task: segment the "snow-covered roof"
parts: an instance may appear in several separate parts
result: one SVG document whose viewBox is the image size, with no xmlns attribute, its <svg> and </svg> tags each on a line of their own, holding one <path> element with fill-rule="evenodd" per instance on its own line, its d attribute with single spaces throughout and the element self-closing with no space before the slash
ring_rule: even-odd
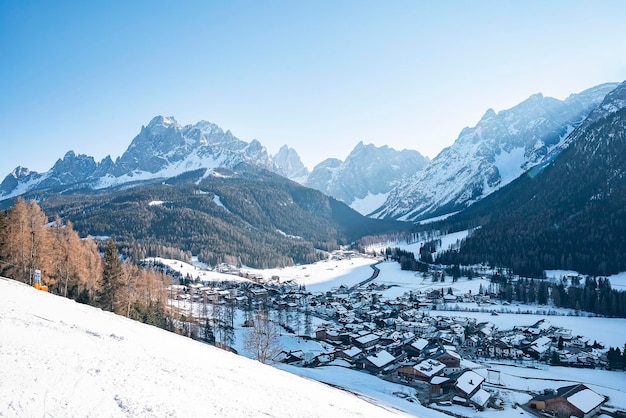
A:
<svg viewBox="0 0 626 418">
<path fill-rule="evenodd" d="M 436 385 L 444 383 L 450 380 L 448 377 L 440 376 L 434 376 L 430 381 L 431 384 Z"/>
<path fill-rule="evenodd" d="M 356 347 L 351 347 L 351 348 L 344 350 L 343 353 L 350 357 L 354 357 L 362 353 L 362 350 Z"/>
<path fill-rule="evenodd" d="M 482 389 L 479 389 L 470 399 L 471 401 L 478 405 L 482 407 L 485 407 L 488 401 L 489 401 L 490 395 L 486 390 Z"/>
<path fill-rule="evenodd" d="M 378 336 L 370 333 L 371 334 L 367 334 L 356 339 L 357 342 L 361 344 L 366 344 L 373 341 L 377 340 L 380 338 Z"/>
<path fill-rule="evenodd" d="M 444 364 L 436 360 L 428 359 L 414 366 L 413 368 L 421 373 L 426 376 L 430 377 L 436 374 L 445 368 Z"/>
<path fill-rule="evenodd" d="M 468 394 L 472 393 L 475 389 L 481 385 L 484 380 L 485 379 L 474 371 L 467 371 L 461 375 L 457 380 L 456 387 L 465 393 Z"/>
<path fill-rule="evenodd" d="M 567 396 L 567 401 L 580 410 L 586 414 L 603 403 L 605 399 L 604 397 L 598 394 L 590 389 L 586 388 L 568 397 Z"/>
<path fill-rule="evenodd" d="M 377 367 L 381 368 L 387 365 L 395 360 L 395 357 L 385 350 L 384 350 L 366 358 L 369 361 Z"/>
<path fill-rule="evenodd" d="M 420 338 L 411 344 L 411 346 L 420 351 L 428 345 L 428 340 L 427 340 L 423 338 Z"/>
</svg>

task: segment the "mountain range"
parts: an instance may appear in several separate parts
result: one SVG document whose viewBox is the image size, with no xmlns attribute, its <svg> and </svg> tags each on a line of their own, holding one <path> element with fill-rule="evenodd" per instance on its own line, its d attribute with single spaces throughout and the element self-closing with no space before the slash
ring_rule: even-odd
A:
<svg viewBox="0 0 626 418">
<path fill-rule="evenodd" d="M 463 209 L 509 183 L 530 168 L 554 158 L 569 135 L 602 101 L 607 94 L 616 87 L 617 83 L 606 83 L 570 96 L 563 101 L 537 94 L 510 109 L 496 113 L 490 108 L 475 127 L 463 129 L 454 144 L 440 152 L 424 169 L 419 171 L 392 190 L 384 204 L 372 213 L 373 217 L 415 221 L 455 212 Z"/>
<path fill-rule="evenodd" d="M 360 141 L 344 161 L 333 158 L 327 159 L 315 166 L 303 184 L 308 187 L 314 188 L 347 204 L 363 214 L 368 214 L 378 207 L 384 200 L 392 189 L 402 181 L 420 170 L 428 164 L 429 160 L 416 151 L 410 150 L 397 151 L 387 146 L 377 147 L 371 144 L 365 144 Z"/>
<path fill-rule="evenodd" d="M 74 190 L 98 190 L 139 184 L 161 178 L 169 178 L 199 169 L 207 169 L 207 176 L 216 168 L 234 169 L 241 163 L 270 171 L 317 190 L 355 207 L 363 215 L 379 206 L 392 188 L 402 179 L 422 168 L 428 161 L 416 151 L 396 151 L 386 146 L 380 147 L 359 143 L 344 163 L 336 159 L 329 159 L 316 166 L 310 174 L 294 148 L 284 145 L 275 156 L 269 155 L 265 147 L 255 139 L 248 143 L 212 123 L 204 121 L 191 125 L 182 126 L 172 117 L 155 116 L 146 126 L 142 126 L 139 133 L 132 141 L 124 153 L 114 161 L 108 156 L 98 163 L 93 157 L 69 151 L 46 173 L 37 173 L 20 166 L 7 175 L 0 185 L 0 201 L 10 199 L 28 192 L 43 191 L 70 192 Z M 379 197 L 367 202 L 361 201 L 370 196 Z"/>
<path fill-rule="evenodd" d="M 279 167 L 274 163 L 264 147 L 256 139 L 248 143 L 233 136 L 229 130 L 225 132 L 217 125 L 204 121 L 192 125 L 182 126 L 172 117 L 157 116 L 146 126 L 142 126 L 140 132 L 132 141 L 127 149 L 115 162 L 108 156 L 100 162 L 95 162 L 92 156 L 77 155 L 72 151 L 67 152 L 48 172 L 40 174 L 19 166 L 3 180 L 0 186 L 0 200 L 17 196 L 29 191 L 44 190 L 98 190 L 122 185 L 135 184 L 160 178 L 170 178 L 193 170 L 204 169 L 212 170 L 219 167 L 231 169 L 242 163 L 248 164 L 275 172 L 280 172 Z"/>
<path fill-rule="evenodd" d="M 536 230 L 531 217 L 512 209 L 529 205 L 518 198 L 525 195 L 535 205 L 540 195 L 545 201 L 568 190 L 579 190 L 580 196 L 609 196 L 608 202 L 621 194 L 599 190 L 582 152 L 570 165 L 580 167 L 577 173 L 562 172 L 558 181 L 530 180 L 526 177 L 551 178 L 548 173 L 589 138 L 603 138 L 586 158 L 604 158 L 593 163 L 608 173 L 622 173 L 623 164 L 608 138 L 619 138 L 619 132 L 607 132 L 606 121 L 621 114 L 623 84 L 606 83 L 560 100 L 535 94 L 518 105 L 497 113 L 489 109 L 474 128 L 464 128 L 455 142 L 430 161 L 416 152 L 359 143 L 345 160 L 327 159 L 308 172 L 294 149 L 284 145 L 274 157 L 257 141 L 245 142 L 206 120 L 182 127 L 173 117 L 157 116 L 142 128 L 125 152 L 114 161 L 109 156 L 98 163 L 91 157 L 70 151 L 47 172 L 40 174 L 18 166 L 0 185 L 0 200 L 6 208 L 14 196 L 24 195 L 38 199 L 51 213 L 71 214 L 79 232 L 119 235 L 130 243 L 138 231 L 149 244 L 177 247 L 190 252 L 204 252 L 201 242 L 211 235 L 231 238 L 228 245 L 221 239 L 219 255 L 212 250 L 203 254 L 212 262 L 246 254 L 246 262 L 261 266 L 269 256 L 281 265 L 315 259 L 315 248 L 330 249 L 363 236 L 402 230 L 400 223 L 370 222 L 377 219 L 417 221 L 462 211 L 441 229 L 449 230 L 482 226 L 476 237 L 485 235 L 504 216 L 498 212 L 514 213 L 525 222 L 514 235 L 521 238 L 520 230 Z M 591 262 L 576 249 L 563 254 L 541 252 L 545 260 L 526 260 L 530 253 L 509 263 L 536 275 L 544 265 L 564 267 L 576 264 L 585 271 L 614 271 L 616 267 L 607 263 L 611 250 Z M 587 229 L 599 220 L 579 216 L 583 209 L 566 198 L 558 208 L 545 204 L 532 207 L 533 213 L 541 213 L 560 227 L 570 222 L 563 218 L 553 218 L 547 211 L 566 214 L 573 219 L 585 219 Z M 176 218 L 185 219 L 188 227 L 205 231 L 184 240 L 179 226 L 177 239 L 166 239 L 168 223 L 183 225 Z M 105 212 L 125 213 L 141 218 L 132 225 Z M 613 213 L 621 213 L 618 205 L 614 212 L 605 213 L 615 231 L 621 228 Z M 341 202 L 368 214 L 377 202 L 369 222 Z M 572 187 L 568 180 L 581 172 L 589 173 Z M 224 226 L 210 231 L 203 227 L 210 215 L 212 224 Z M 608 240 L 607 248 L 621 248 L 620 242 Z M 488 251 L 473 257 L 474 262 L 487 259 Z M 554 243 L 559 252 L 573 244 Z M 174 184 L 182 194 L 166 192 Z M 505 196 L 517 206 L 504 203 L 499 196 Z M 334 198 L 312 193 L 312 187 Z M 599 205 L 586 206 L 597 210 L 588 213 L 601 213 Z M 531 239 L 522 245 L 538 246 Z M 131 187 L 141 187 L 136 193 L 127 191 Z M 255 247 L 252 243 L 261 238 L 262 245 Z M 578 231 L 569 239 L 580 240 Z M 154 207 L 150 202 L 165 202 Z M 607 229 L 609 238 L 615 235 Z"/>
</svg>

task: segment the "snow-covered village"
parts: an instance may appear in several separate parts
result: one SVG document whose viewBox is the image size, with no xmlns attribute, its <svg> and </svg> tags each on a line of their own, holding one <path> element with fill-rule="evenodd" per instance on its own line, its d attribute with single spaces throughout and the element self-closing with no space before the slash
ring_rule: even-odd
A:
<svg viewBox="0 0 626 418">
<path fill-rule="evenodd" d="M 456 2 L 344 0 L 48 2 L 0 0 L 0 144 L 0 418 L 62 417 L 153 418 L 375 418 L 398 417 L 441 418 L 626 418 L 626 73 L 625 1 Z"/>
<path fill-rule="evenodd" d="M 263 359 L 278 368 L 373 398 L 408 412 L 415 412 L 413 404 L 420 405 L 419 417 L 446 414 L 459 417 L 488 416 L 503 412 L 527 416 L 622 416 L 626 415 L 625 373 L 613 369 L 610 351 L 624 348 L 624 335 L 610 331 L 624 326 L 624 319 L 605 318 L 574 310 L 554 307 L 550 300 L 543 304 L 510 303 L 495 291 L 491 278 L 496 272 L 483 267 L 476 277 L 454 279 L 440 270 L 423 273 L 402 271 L 398 262 L 383 257 L 347 252 L 335 252 L 329 259 L 314 264 L 269 270 L 241 269 L 225 266 L 209 271 L 202 266 L 161 259 L 151 261 L 178 273 L 181 284 L 171 287 L 170 306 L 190 322 L 178 324 L 196 339 L 208 338 L 216 345 L 244 356 L 256 358 L 245 345 L 257 312 L 264 312 L 275 329 L 276 340 L 270 358 Z M 571 271 L 553 271 L 545 281 L 573 283 L 583 279 Z M 609 277 L 614 286 L 626 285 L 626 275 Z M 449 243 L 458 237 L 444 237 Z"/>
</svg>

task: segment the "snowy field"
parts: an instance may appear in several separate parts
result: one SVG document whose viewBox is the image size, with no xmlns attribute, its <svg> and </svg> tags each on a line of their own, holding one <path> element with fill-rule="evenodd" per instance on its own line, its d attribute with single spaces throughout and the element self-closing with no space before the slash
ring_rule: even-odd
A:
<svg viewBox="0 0 626 418">
<path fill-rule="evenodd" d="M 180 336 L 53 295 L 39 291 L 15 281 L 0 278 L 0 417 L 250 417 L 380 417 L 405 415 L 389 405 L 378 406 L 343 391 L 259 363 Z"/>
</svg>

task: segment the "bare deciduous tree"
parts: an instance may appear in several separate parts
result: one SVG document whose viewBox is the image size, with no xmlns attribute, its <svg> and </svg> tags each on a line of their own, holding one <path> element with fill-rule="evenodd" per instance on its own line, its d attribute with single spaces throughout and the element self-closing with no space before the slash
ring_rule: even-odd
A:
<svg viewBox="0 0 626 418">
<path fill-rule="evenodd" d="M 254 314 L 253 325 L 247 329 L 244 340 L 244 347 L 249 352 L 259 361 L 266 364 L 273 362 L 274 358 L 280 353 L 282 349 L 276 324 L 270 321 L 266 313 L 258 311 Z"/>
</svg>

